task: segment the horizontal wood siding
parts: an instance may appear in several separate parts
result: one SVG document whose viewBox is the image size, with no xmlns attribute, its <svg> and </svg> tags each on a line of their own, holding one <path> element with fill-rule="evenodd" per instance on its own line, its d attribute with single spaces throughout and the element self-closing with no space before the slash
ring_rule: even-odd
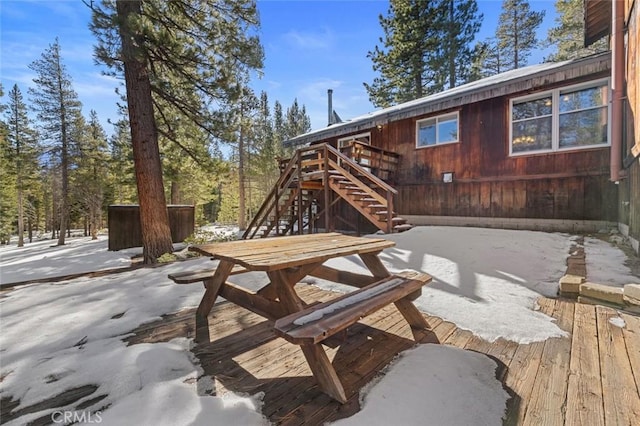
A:
<svg viewBox="0 0 640 426">
<path fill-rule="evenodd" d="M 134 247 L 141 247 L 142 243 L 141 228 L 139 216 L 139 205 L 112 205 L 108 207 L 108 224 L 109 230 L 108 251 L 114 251 Z M 170 205 L 167 206 L 172 237 L 172 242 L 182 242 L 187 237 L 193 234 L 195 225 L 194 214 L 194 206 Z"/>
</svg>

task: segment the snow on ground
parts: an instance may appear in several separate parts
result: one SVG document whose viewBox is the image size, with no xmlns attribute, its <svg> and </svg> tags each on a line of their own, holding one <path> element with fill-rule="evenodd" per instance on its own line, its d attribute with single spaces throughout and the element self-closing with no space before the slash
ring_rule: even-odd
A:
<svg viewBox="0 0 640 426">
<path fill-rule="evenodd" d="M 119 252 L 107 251 L 108 240 L 106 236 L 100 235 L 97 240 L 91 240 L 91 237 L 67 238 L 65 246 L 56 246 L 57 240 L 41 240 L 30 243 L 25 243 L 25 247 L 19 248 L 14 245 L 6 246 L 0 246 L 0 284 L 67 275 L 77 273 L 95 271 L 129 266 L 132 254 L 141 253 L 141 248 L 118 251 Z"/>
<path fill-rule="evenodd" d="M 495 377 L 496 363 L 485 355 L 449 346 L 426 344 L 404 352 L 387 368 L 387 373 L 378 380 L 369 384 L 361 393 L 364 404 L 362 410 L 351 417 L 332 423 L 339 426 L 358 425 L 374 426 L 401 425 L 500 425 L 505 412 L 505 401 L 510 397 Z"/>
<path fill-rule="evenodd" d="M 391 272 L 407 269 L 420 270 L 433 276 L 433 283 L 424 288 L 422 296 L 415 302 L 422 311 L 454 323 L 459 327 L 470 331 L 488 341 L 504 338 L 520 343 L 527 343 L 565 335 L 550 317 L 534 310 L 537 298 L 541 296 L 556 296 L 559 280 L 566 270 L 566 259 L 573 238 L 567 234 L 526 231 L 434 226 L 436 227 L 416 227 L 407 232 L 389 235 L 383 237 L 397 242 L 397 246 L 384 251 L 380 257 Z M 330 260 L 327 265 L 343 269 L 365 271 L 364 267 L 357 257 Z M 347 287 L 314 280 L 319 286 L 347 292 Z"/>
<path fill-rule="evenodd" d="M 82 385 L 96 385 L 99 389 L 82 401 L 107 394 L 104 400 L 88 404 L 82 413 L 99 414 L 102 424 L 152 424 L 156 425 L 209 424 L 213 418 L 224 424 L 254 425 L 267 423 L 260 413 L 261 395 L 208 396 L 213 386 L 190 351 L 191 340 L 177 339 L 171 342 L 128 346 L 121 340 L 139 325 L 159 319 L 164 314 L 197 305 L 202 295 L 202 286 L 176 286 L 166 276 L 170 273 L 213 266 L 210 260 L 202 258 L 151 269 L 140 269 L 94 278 L 81 278 L 55 283 L 24 285 L 3 294 L 0 300 L 0 398 L 20 399 L 20 409 Z M 416 269 L 431 274 L 435 279 L 416 302 L 422 311 L 439 316 L 488 340 L 505 338 L 522 343 L 563 335 L 552 319 L 534 310 L 536 297 L 555 294 L 573 238 L 567 234 L 449 227 L 418 227 L 405 233 L 383 236 L 397 242 L 396 247 L 384 251 L 381 257 L 390 270 Z M 400 355 L 381 380 L 363 389 L 364 409 L 349 420 L 354 424 L 386 424 L 384 413 L 406 413 L 400 424 L 425 424 L 425 417 L 439 416 L 436 424 L 469 424 L 468 412 L 483 424 L 499 424 L 508 398 L 495 378 L 496 363 L 481 355 L 446 347 L 424 345 Z M 0 267 L 3 283 L 126 265 L 132 251 L 107 252 L 105 240 L 71 239 L 65 247 L 52 247 L 52 240 L 29 244 L 19 250 L 14 246 L 0 248 Z M 366 270 L 358 257 L 330 260 L 329 265 L 357 272 Z M 260 273 L 231 276 L 232 281 L 256 290 L 264 281 Z M 621 271 L 623 258 L 609 254 L 597 258 L 602 271 Z M 15 420 L 9 424 L 21 424 L 43 416 L 60 415 L 53 407 Z M 328 289 L 346 291 L 346 287 L 310 277 L 307 281 Z M 481 408 L 467 409 L 480 401 Z M 594 270 L 588 257 L 588 271 Z M 77 404 L 62 409 L 72 410 Z"/>
<path fill-rule="evenodd" d="M 584 242 L 584 248 L 587 261 L 587 281 L 595 283 L 619 287 L 632 283 L 640 283 L 640 279 L 632 274 L 630 268 L 625 265 L 626 256 L 624 252 L 608 242 L 594 237 L 585 237 Z"/>
</svg>

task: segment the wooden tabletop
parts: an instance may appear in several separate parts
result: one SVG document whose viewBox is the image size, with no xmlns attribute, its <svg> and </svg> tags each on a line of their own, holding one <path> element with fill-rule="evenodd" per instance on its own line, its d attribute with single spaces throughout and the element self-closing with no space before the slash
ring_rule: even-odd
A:
<svg viewBox="0 0 640 426">
<path fill-rule="evenodd" d="M 313 263 L 323 262 L 331 258 L 351 255 L 377 252 L 395 246 L 395 242 L 377 238 L 354 237 L 336 233 L 320 233 L 316 234 L 310 234 L 235 241 L 200 245 L 190 247 L 191 250 L 216 259 L 229 261 L 243 266 L 249 270 L 266 271 L 271 271 Z"/>
</svg>

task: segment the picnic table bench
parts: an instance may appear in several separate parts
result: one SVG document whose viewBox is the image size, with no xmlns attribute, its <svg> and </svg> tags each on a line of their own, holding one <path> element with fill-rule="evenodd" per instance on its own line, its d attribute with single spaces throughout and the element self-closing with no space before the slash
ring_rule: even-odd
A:
<svg viewBox="0 0 640 426">
<path fill-rule="evenodd" d="M 216 268 L 173 274 L 169 277 L 180 285 L 203 281 L 206 291 L 196 312 L 196 341 L 203 344 L 210 341 L 208 316 L 218 296 L 274 321 L 274 333 L 292 343 L 299 345 L 321 389 L 331 397 L 342 403 L 348 401 L 344 389 L 322 346 L 325 340 L 349 327 L 362 318 L 393 303 L 410 326 L 415 340 L 419 342 L 432 335 L 428 323 L 412 302 L 419 295 L 423 286 L 431 281 L 430 275 L 414 271 L 407 271 L 392 275 L 377 256 L 383 249 L 393 247 L 395 243 L 384 239 L 355 237 L 334 233 L 325 233 L 216 243 L 194 246 L 189 249 L 219 260 Z M 295 285 L 307 275 L 318 277 L 353 286 L 359 289 L 327 302 L 308 305 L 296 294 Z M 256 293 L 225 280 L 231 275 L 250 271 L 264 271 L 269 282 Z M 324 262 L 330 259 L 356 254 L 372 275 L 365 275 L 326 266 Z"/>
<path fill-rule="evenodd" d="M 277 320 L 274 327 L 276 334 L 295 344 L 300 345 L 314 375 L 325 393 L 344 404 L 347 399 L 344 389 L 334 369 L 320 344 L 328 338 L 352 325 L 361 319 L 392 303 L 393 302 L 410 326 L 415 339 L 418 343 L 428 336 L 429 325 L 411 301 L 425 284 L 429 283 L 432 279 L 429 275 L 411 271 L 407 271 L 381 280 L 354 292 L 348 293 L 333 300 L 315 305 Z"/>
</svg>

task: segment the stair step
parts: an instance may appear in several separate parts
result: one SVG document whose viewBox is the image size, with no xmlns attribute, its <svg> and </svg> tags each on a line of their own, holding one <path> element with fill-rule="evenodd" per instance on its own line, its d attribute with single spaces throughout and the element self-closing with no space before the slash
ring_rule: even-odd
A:
<svg viewBox="0 0 640 426">
<path fill-rule="evenodd" d="M 397 232 L 403 232 L 413 228 L 413 225 L 409 224 L 400 224 L 402 225 L 397 225 L 393 227 L 393 230 Z"/>
<path fill-rule="evenodd" d="M 378 202 L 378 200 L 374 198 L 368 197 L 367 198 L 363 198 L 359 201 L 368 202 Z"/>
<path fill-rule="evenodd" d="M 367 208 L 376 209 L 385 208 L 388 206 L 381 204 L 371 204 L 366 206 Z"/>
<path fill-rule="evenodd" d="M 364 196 L 369 194 L 365 192 L 364 192 L 349 192 L 348 195 L 355 196 Z"/>
</svg>

